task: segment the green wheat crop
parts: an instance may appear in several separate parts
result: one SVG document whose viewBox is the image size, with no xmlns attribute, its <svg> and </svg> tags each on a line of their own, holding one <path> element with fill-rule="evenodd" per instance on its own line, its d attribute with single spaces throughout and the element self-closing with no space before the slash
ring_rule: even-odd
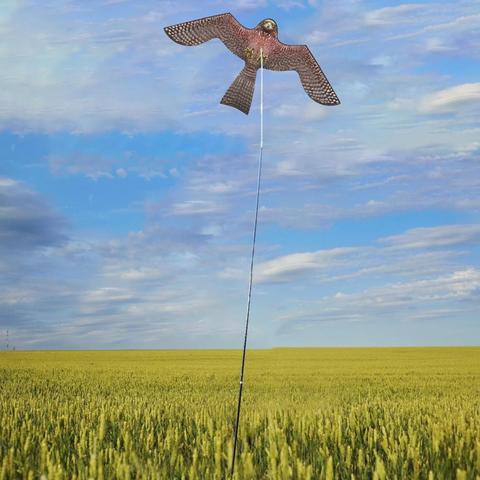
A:
<svg viewBox="0 0 480 480">
<path fill-rule="evenodd" d="M 447 480 L 480 479 L 480 348 L 374 348 L 368 349 L 281 349 L 248 351 L 236 479 L 443 479 Z M 227 479 L 232 452 L 232 437 L 240 361 L 240 351 L 115 351 L 108 352 L 0 352 L 0 479 L 112 479 L 154 478 L 165 479 Z"/>
</svg>

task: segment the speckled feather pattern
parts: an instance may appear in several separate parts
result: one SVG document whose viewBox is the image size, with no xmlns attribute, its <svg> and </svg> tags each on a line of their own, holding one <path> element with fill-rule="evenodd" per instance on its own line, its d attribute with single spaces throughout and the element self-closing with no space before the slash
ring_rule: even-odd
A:
<svg viewBox="0 0 480 480">
<path fill-rule="evenodd" d="M 222 99 L 221 103 L 232 106 L 248 114 L 253 95 L 256 73 L 260 65 L 260 49 L 264 52 L 264 68 L 271 70 L 282 71 L 293 70 L 298 73 L 304 89 L 311 98 L 318 103 L 325 105 L 338 105 L 340 101 L 319 65 L 306 45 L 286 45 L 278 40 L 276 30 L 270 33 L 263 31 L 260 25 L 253 29 L 245 28 L 229 13 L 225 13 L 166 27 L 165 31 L 170 38 L 179 44 L 191 46 L 203 43 L 214 38 L 220 39 L 230 51 L 245 61 L 246 65 L 234 81 Z"/>
<path fill-rule="evenodd" d="M 220 103 L 231 106 L 238 109 L 248 115 L 251 105 L 255 86 L 256 74 L 257 70 L 250 65 L 246 65 L 240 74 L 236 78 L 225 94 Z"/>
<path fill-rule="evenodd" d="M 225 45 L 229 49 L 238 56 L 243 58 L 245 50 L 248 46 L 250 29 L 244 27 L 229 13 L 226 13 L 189 21 L 164 28 L 166 33 L 173 41 L 182 45 L 193 46 L 201 44 L 215 38 L 220 39 Z"/>
</svg>

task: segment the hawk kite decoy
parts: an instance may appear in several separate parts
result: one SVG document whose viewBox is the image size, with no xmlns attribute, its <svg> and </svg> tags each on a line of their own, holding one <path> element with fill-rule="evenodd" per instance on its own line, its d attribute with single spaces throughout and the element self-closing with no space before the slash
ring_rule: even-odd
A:
<svg viewBox="0 0 480 480">
<path fill-rule="evenodd" d="M 248 115 L 251 104 L 254 90 L 257 70 L 261 67 L 259 51 L 263 51 L 263 65 L 265 69 L 280 71 L 294 70 L 299 74 L 301 82 L 305 91 L 315 102 L 325 105 L 338 105 L 340 102 L 332 87 L 312 54 L 306 45 L 286 45 L 278 40 L 278 28 L 276 22 L 271 19 L 262 20 L 253 30 L 242 26 L 230 12 L 165 27 L 165 32 L 174 41 L 182 45 L 192 46 L 200 44 L 215 38 L 220 39 L 228 49 L 246 62 L 243 69 L 233 82 L 220 102 L 238 109 Z"/>
</svg>

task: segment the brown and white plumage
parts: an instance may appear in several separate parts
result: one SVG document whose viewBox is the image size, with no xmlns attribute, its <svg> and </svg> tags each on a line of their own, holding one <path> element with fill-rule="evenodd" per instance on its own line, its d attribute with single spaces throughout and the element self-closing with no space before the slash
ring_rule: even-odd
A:
<svg viewBox="0 0 480 480">
<path fill-rule="evenodd" d="M 281 47 L 271 56 L 268 68 L 279 71 L 286 70 L 293 70 L 298 73 L 304 89 L 311 98 L 318 103 L 325 105 L 338 105 L 340 102 L 336 94 L 316 60 L 310 50 L 306 45 L 289 45 L 281 44 Z"/>
<path fill-rule="evenodd" d="M 241 57 L 245 49 L 248 45 L 248 29 L 244 27 L 229 13 L 224 13 L 165 27 L 166 34 L 174 41 L 182 45 L 191 46 L 198 45 L 214 38 L 218 38 L 235 54 Z"/>
<path fill-rule="evenodd" d="M 255 85 L 256 73 L 260 66 L 260 51 L 262 51 L 264 68 L 279 71 L 294 70 L 299 74 L 301 82 L 307 94 L 316 102 L 325 105 L 338 105 L 340 101 L 319 65 L 306 45 L 286 45 L 278 40 L 278 29 L 276 23 L 270 19 L 266 19 L 259 23 L 253 30 L 243 26 L 229 13 L 225 13 L 166 27 L 165 32 L 170 38 L 179 44 L 191 46 L 203 43 L 214 38 L 220 39 L 228 49 L 245 61 L 245 66 L 229 88 L 220 103 L 232 106 L 248 114 L 252 99 Z"/>
</svg>

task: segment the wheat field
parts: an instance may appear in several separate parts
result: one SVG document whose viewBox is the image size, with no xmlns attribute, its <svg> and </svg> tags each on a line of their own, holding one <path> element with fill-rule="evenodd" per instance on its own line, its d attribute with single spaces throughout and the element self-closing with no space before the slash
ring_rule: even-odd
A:
<svg viewBox="0 0 480 480">
<path fill-rule="evenodd" d="M 237 465 L 235 479 L 480 479 L 480 348 L 276 349 L 248 351 Z M 139 478 L 180 479 L 227 479 L 232 452 L 232 438 L 241 352 L 229 350 L 165 351 L 0 352 L 0 479 L 132 479 Z"/>
</svg>

